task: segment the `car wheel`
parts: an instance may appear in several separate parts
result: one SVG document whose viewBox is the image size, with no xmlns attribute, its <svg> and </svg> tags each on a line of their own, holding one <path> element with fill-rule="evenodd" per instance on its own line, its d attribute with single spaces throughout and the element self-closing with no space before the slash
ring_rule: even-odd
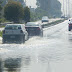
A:
<svg viewBox="0 0 72 72">
<path fill-rule="evenodd" d="M 70 31 L 71 31 L 70 27 L 69 30 Z"/>
</svg>

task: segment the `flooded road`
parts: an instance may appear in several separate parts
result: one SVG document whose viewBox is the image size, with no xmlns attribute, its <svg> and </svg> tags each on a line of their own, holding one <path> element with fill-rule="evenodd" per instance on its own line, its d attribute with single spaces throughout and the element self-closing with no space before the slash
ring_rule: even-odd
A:
<svg viewBox="0 0 72 72">
<path fill-rule="evenodd" d="M 19 65 L 21 66 L 14 68 L 17 69 L 14 72 L 72 72 L 72 67 L 71 69 L 72 65 L 72 32 L 69 32 L 68 29 L 68 21 L 66 21 L 64 22 L 54 26 L 49 27 L 44 29 L 43 37 L 37 37 L 37 36 L 30 38 L 27 42 L 26 40 L 25 44 L 0 44 L 0 55 L 2 63 L 2 72 L 9 72 L 9 71 L 13 72 L 13 70 L 11 69 L 15 69 L 13 68 L 11 68 L 17 64 L 15 64 L 17 61 L 15 60 L 16 62 L 13 62 L 15 61 L 13 59 L 19 58 L 22 60 L 18 62 L 22 65 Z M 12 65 L 11 67 L 5 64 L 9 64 L 11 62 L 7 61 L 9 62 L 4 62 L 10 58 L 13 58 L 10 61 L 12 61 L 10 65 Z"/>
</svg>

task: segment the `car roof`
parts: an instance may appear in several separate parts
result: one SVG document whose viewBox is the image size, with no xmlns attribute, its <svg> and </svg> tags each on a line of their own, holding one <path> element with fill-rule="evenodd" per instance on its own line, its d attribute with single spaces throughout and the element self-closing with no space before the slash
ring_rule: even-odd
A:
<svg viewBox="0 0 72 72">
<path fill-rule="evenodd" d="M 38 26 L 39 28 L 40 24 L 41 23 L 35 22 L 27 22 L 26 25 L 26 27 L 31 26 L 29 27 L 34 27 L 32 26 L 37 27 Z"/>
<path fill-rule="evenodd" d="M 47 16 L 43 16 L 42 19 L 42 20 L 46 19 L 47 21 L 48 17 Z"/>
<path fill-rule="evenodd" d="M 6 24 L 9 25 L 26 25 L 24 24 Z"/>
<path fill-rule="evenodd" d="M 27 22 L 27 24 L 40 24 L 37 22 Z"/>
<path fill-rule="evenodd" d="M 48 18 L 48 16 L 44 16 L 41 18 Z"/>
</svg>

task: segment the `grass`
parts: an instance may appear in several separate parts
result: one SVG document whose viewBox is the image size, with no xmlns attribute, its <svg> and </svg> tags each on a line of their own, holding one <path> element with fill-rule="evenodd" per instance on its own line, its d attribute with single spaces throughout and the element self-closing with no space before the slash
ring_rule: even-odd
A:
<svg viewBox="0 0 72 72">
<path fill-rule="evenodd" d="M 0 37 L 2 37 L 2 33 L 4 32 L 0 31 Z"/>
</svg>

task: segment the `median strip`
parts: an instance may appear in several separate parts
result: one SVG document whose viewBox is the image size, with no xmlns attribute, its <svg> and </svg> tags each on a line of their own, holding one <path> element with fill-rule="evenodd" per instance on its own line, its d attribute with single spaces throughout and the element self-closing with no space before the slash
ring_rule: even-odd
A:
<svg viewBox="0 0 72 72">
<path fill-rule="evenodd" d="M 43 29 L 44 28 L 49 27 L 60 23 L 66 20 L 64 19 L 60 20 L 59 20 L 48 23 L 42 24 Z"/>
</svg>

